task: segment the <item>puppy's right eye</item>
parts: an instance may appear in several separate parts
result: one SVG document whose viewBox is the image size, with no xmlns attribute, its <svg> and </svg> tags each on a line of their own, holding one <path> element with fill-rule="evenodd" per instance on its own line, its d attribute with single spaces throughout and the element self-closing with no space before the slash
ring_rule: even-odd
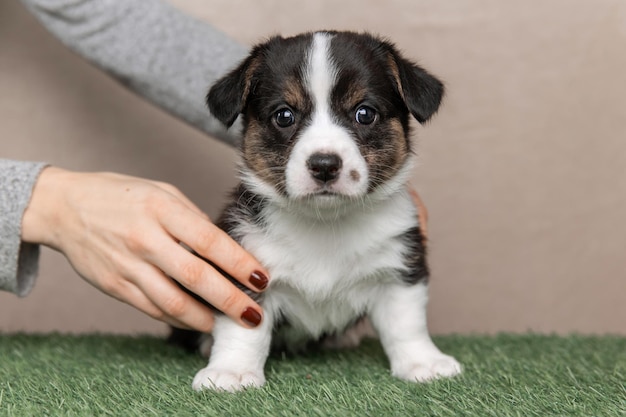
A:
<svg viewBox="0 0 626 417">
<path fill-rule="evenodd" d="M 377 115 L 376 111 L 372 108 L 366 105 L 362 105 L 357 109 L 355 114 L 355 118 L 358 123 L 362 125 L 369 125 L 373 123 L 376 119 Z"/>
<path fill-rule="evenodd" d="M 275 122 L 279 128 L 287 128 L 295 123 L 295 115 L 290 109 L 286 108 L 282 108 L 275 113 L 274 118 Z"/>
</svg>

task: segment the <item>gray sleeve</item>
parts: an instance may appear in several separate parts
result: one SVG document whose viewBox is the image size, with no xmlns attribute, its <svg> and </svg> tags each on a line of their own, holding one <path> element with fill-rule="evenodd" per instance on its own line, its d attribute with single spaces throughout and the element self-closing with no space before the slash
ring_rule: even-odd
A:
<svg viewBox="0 0 626 417">
<path fill-rule="evenodd" d="M 238 135 L 225 130 L 215 118 L 211 117 L 204 102 L 207 91 L 212 82 L 232 68 L 245 56 L 247 49 L 210 25 L 185 14 L 162 0 L 21 0 L 43 25 L 69 48 L 141 96 L 199 129 L 232 144 L 238 143 Z"/>
<path fill-rule="evenodd" d="M 39 253 L 39 246 L 21 241 L 21 224 L 23 214 L 30 201 L 32 190 L 39 175 L 45 164 L 30 162 L 22 162 L 0 159 L 0 290 L 10 291 L 20 296 L 25 296 L 33 286 L 37 273 Z"/>
</svg>

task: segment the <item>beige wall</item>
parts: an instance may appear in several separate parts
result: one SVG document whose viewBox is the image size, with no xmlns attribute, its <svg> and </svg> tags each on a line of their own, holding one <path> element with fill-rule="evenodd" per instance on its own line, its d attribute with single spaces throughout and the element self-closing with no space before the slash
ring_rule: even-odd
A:
<svg viewBox="0 0 626 417">
<path fill-rule="evenodd" d="M 626 334 L 626 225 L 624 219 L 626 194 L 626 3 L 619 0 L 519 2 L 484 1 L 299 1 L 177 0 L 176 4 L 247 44 L 274 33 L 292 34 L 303 30 L 325 28 L 377 31 L 395 41 L 402 50 L 447 81 L 448 95 L 439 115 L 426 127 L 416 129 L 421 165 L 414 171 L 414 182 L 430 208 L 432 285 L 429 323 L 434 333 L 517 331 L 611 333 Z M 234 184 L 233 151 L 209 139 L 135 97 L 67 51 L 35 22 L 15 0 L 0 2 L 0 156 L 45 161 L 77 170 L 111 170 L 173 182 L 213 216 L 219 211 L 224 193 Z M 165 327 L 106 297 L 78 278 L 61 255 L 47 250 L 43 252 L 39 282 L 26 300 L 0 293 L 0 330 L 162 332 Z"/>
</svg>

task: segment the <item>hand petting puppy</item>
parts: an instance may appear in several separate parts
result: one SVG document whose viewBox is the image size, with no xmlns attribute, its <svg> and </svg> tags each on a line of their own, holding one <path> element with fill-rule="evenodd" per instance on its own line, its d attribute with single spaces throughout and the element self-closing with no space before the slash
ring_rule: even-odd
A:
<svg viewBox="0 0 626 417">
<path fill-rule="evenodd" d="M 207 331 L 212 330 L 214 319 L 211 310 L 178 287 L 172 279 L 199 296 L 243 326 L 252 327 L 258 325 L 262 318 L 261 307 L 208 264 L 181 246 L 180 241 L 214 263 L 252 291 L 262 291 L 267 285 L 267 271 L 257 260 L 211 222 L 209 218 L 177 189 L 169 184 L 109 173 L 79 173 L 48 166 L 42 173 L 35 187 L 31 201 L 23 217 L 22 241 L 47 245 L 62 252 L 81 276 L 90 283 L 104 292 L 135 307 L 150 316 L 178 327 Z"/>
</svg>

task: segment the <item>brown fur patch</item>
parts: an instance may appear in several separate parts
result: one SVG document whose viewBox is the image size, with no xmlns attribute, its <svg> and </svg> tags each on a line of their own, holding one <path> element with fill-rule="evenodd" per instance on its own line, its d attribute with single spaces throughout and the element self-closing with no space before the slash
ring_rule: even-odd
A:
<svg viewBox="0 0 626 417">
<path fill-rule="evenodd" d="M 381 147 L 367 149 L 363 155 L 368 164 L 370 171 L 370 190 L 383 183 L 391 179 L 400 169 L 407 159 L 410 150 L 408 141 L 401 123 L 398 119 L 392 119 L 379 126 L 384 145 Z"/>
<path fill-rule="evenodd" d="M 258 120 L 250 119 L 244 138 L 242 152 L 244 162 L 247 168 L 251 169 L 259 178 L 275 187 L 278 191 L 282 190 L 283 185 L 283 173 L 286 163 L 284 154 L 270 151 L 264 142 L 264 137 L 267 133 Z"/>
<path fill-rule="evenodd" d="M 342 99 L 344 107 L 348 109 L 353 109 L 365 100 L 366 95 L 367 91 L 363 85 L 357 84 L 355 83 L 352 88 L 349 89 Z"/>
<path fill-rule="evenodd" d="M 389 131 L 396 154 L 396 159 L 404 161 L 409 151 L 409 144 L 408 139 L 405 135 L 404 129 L 400 120 L 396 119 L 391 119 L 388 123 Z"/>
<path fill-rule="evenodd" d="M 392 54 L 388 54 L 388 64 L 391 71 L 391 73 L 395 82 L 402 100 L 406 102 L 406 101 L 400 77 L 398 66 Z"/>
<path fill-rule="evenodd" d="M 252 84 L 252 80 L 256 71 L 261 65 L 261 58 L 256 56 L 250 63 L 246 69 L 244 81 L 244 86 L 242 96 L 242 103 L 244 103 L 249 95 Z"/>
<path fill-rule="evenodd" d="M 307 94 L 304 89 L 301 83 L 297 79 L 296 77 L 290 77 L 283 83 L 283 97 L 286 103 L 287 103 L 295 109 L 301 110 L 301 111 L 308 107 L 307 100 Z"/>
</svg>

